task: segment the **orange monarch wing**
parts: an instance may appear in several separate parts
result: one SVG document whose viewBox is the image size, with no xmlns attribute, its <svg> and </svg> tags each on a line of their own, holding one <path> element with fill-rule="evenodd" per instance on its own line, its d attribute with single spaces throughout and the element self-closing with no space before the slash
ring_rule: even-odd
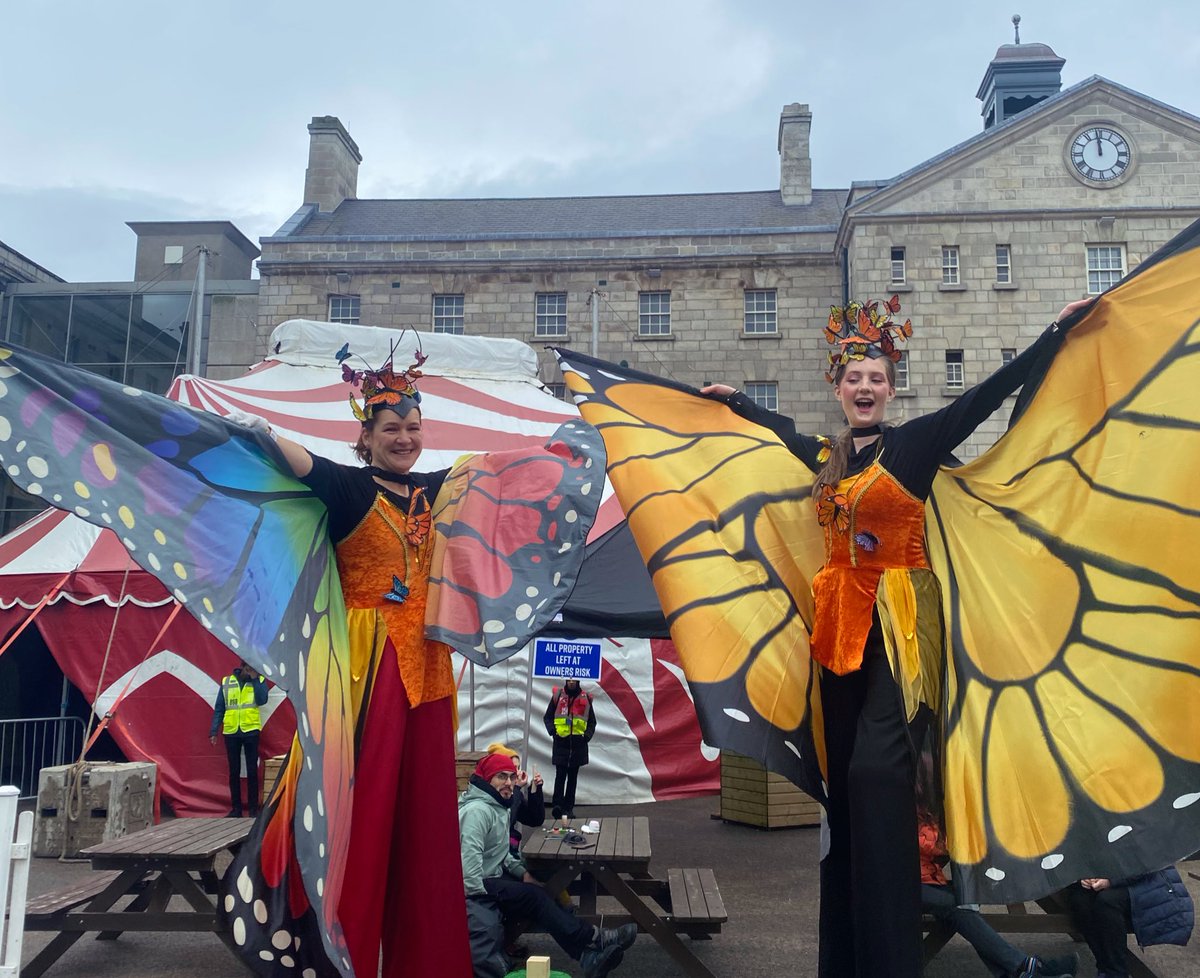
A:
<svg viewBox="0 0 1200 978">
<path fill-rule="evenodd" d="M 405 518 L 404 534 L 407 541 L 411 546 L 418 547 L 422 544 L 429 534 L 432 524 L 430 504 L 422 488 L 414 487 L 409 511 Z"/>
<path fill-rule="evenodd" d="M 583 416 L 604 437 L 609 459 L 609 476 L 652 579 L 687 676 L 707 743 L 754 756 L 819 798 L 823 795 L 814 740 L 808 622 L 812 621 L 811 577 L 823 562 L 823 534 L 812 515 L 811 473 L 769 430 L 739 417 L 724 405 L 676 384 L 560 349 L 560 366 Z M 813 438 L 813 456 L 823 446 Z"/>
<path fill-rule="evenodd" d="M 1071 330 L 1040 384 L 1027 383 L 1021 418 L 991 450 L 967 466 L 939 473 L 926 513 L 930 559 L 942 583 L 949 654 L 944 728 L 947 843 L 966 899 L 987 904 L 1036 897 L 1087 877 L 1123 878 L 1159 868 L 1200 848 L 1200 498 L 1200 403 L 1193 394 L 1200 382 L 1200 230 L 1198 223 L 1098 301 Z"/>
</svg>

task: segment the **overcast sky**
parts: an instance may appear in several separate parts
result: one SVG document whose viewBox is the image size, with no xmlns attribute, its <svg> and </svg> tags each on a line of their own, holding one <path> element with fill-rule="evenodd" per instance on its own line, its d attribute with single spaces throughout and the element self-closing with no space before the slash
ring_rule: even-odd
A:
<svg viewBox="0 0 1200 978">
<path fill-rule="evenodd" d="M 1047 43 L 1065 60 L 1064 88 L 1096 73 L 1193 114 L 1200 114 L 1200 32 L 1192 0 L 927 0 L 915 4 L 886 0 L 579 0 L 324 2 L 309 0 L 208 0 L 200 4 L 170 4 L 158 0 L 5 0 L 0 69 L 0 241 L 70 281 L 126 280 L 132 277 L 134 238 L 125 221 L 230 219 L 253 240 L 275 231 L 301 203 L 311 116 L 338 115 L 363 152 L 359 197 L 469 197 L 709 192 L 778 188 L 777 123 L 784 103 L 810 103 L 814 186 L 829 188 L 900 173 L 981 130 L 977 87 L 997 47 L 1012 40 L 1011 14 L 1021 13 L 1021 40 Z"/>
</svg>

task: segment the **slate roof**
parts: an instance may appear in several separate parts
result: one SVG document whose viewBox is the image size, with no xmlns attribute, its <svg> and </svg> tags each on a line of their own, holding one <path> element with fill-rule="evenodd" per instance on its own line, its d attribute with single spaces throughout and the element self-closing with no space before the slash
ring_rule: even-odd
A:
<svg viewBox="0 0 1200 978">
<path fill-rule="evenodd" d="M 811 205 L 783 205 L 779 191 L 641 196 L 463 199 L 346 200 L 332 212 L 296 216 L 267 241 L 303 239 L 436 241 L 553 238 L 624 237 L 712 234 L 831 231 L 838 225 L 848 194 L 844 190 L 814 190 Z"/>
</svg>

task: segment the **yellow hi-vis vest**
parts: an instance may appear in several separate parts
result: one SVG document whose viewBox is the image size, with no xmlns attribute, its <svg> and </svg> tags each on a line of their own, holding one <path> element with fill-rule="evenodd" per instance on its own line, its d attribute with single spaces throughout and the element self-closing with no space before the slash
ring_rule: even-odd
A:
<svg viewBox="0 0 1200 978">
<path fill-rule="evenodd" d="M 223 730 L 224 735 L 253 732 L 261 729 L 261 721 L 259 708 L 255 702 L 255 685 L 253 681 L 242 685 L 235 674 L 231 674 L 222 681 L 222 687 L 225 703 Z"/>
<path fill-rule="evenodd" d="M 564 738 L 573 735 L 581 736 L 585 734 L 590 710 L 590 700 L 587 693 L 580 691 L 575 698 L 569 698 L 564 688 L 561 692 L 555 690 L 558 695 L 554 723 L 556 736 Z"/>
</svg>

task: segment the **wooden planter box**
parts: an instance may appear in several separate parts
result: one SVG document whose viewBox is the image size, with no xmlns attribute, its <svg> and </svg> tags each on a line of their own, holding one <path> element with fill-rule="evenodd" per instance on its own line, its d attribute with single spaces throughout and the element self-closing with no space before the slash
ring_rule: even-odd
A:
<svg viewBox="0 0 1200 978">
<path fill-rule="evenodd" d="M 771 829 L 785 827 L 818 825 L 820 821 L 820 804 L 781 775 L 767 772 L 757 761 L 728 751 L 721 751 L 721 779 L 720 816 L 723 820 Z"/>
<path fill-rule="evenodd" d="M 479 760 L 486 755 L 487 751 L 463 751 L 456 753 L 456 769 L 457 789 L 460 794 L 466 790 L 469 780 Z"/>
</svg>

